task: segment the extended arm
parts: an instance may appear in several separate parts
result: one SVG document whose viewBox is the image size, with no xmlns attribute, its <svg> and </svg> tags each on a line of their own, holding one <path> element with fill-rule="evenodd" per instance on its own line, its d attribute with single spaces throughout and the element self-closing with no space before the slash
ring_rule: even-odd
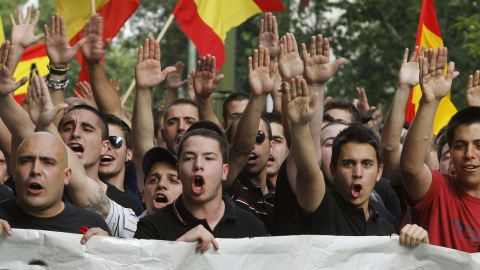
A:
<svg viewBox="0 0 480 270">
<path fill-rule="evenodd" d="M 237 128 L 230 147 L 229 168 L 227 179 L 223 184 L 224 190 L 228 189 L 246 164 L 249 155 L 253 148 L 260 123 L 260 118 L 268 93 L 274 89 L 275 85 L 275 76 L 277 69 L 277 64 L 270 65 L 270 55 L 268 49 L 260 45 L 258 49 L 254 50 L 253 58 L 249 56 L 248 63 L 249 75 L 248 75 L 251 94 L 248 104 L 238 121 Z"/>
<path fill-rule="evenodd" d="M 425 45 L 420 52 L 416 61 L 415 58 L 419 47 L 415 47 L 415 48 L 408 62 L 407 63 L 409 49 L 405 49 L 403 60 L 399 73 L 399 86 L 396 92 L 385 121 L 381 137 L 382 143 L 383 160 L 388 177 L 392 185 L 400 185 L 402 181 L 400 166 L 400 158 L 402 147 L 400 143 L 400 139 L 405 117 L 405 114 L 411 89 L 411 88 L 419 84 L 419 60 L 425 49 Z"/>
<path fill-rule="evenodd" d="M 165 100 L 165 106 L 166 106 L 177 98 L 177 90 L 183 85 L 187 83 L 187 80 L 181 80 L 181 79 L 183 72 L 184 66 L 183 62 L 180 61 L 175 64 L 176 71 L 171 73 L 168 75 L 166 80 L 167 84 L 167 88 Z"/>
<path fill-rule="evenodd" d="M 286 89 L 284 93 L 285 104 L 287 105 L 286 111 L 291 124 L 291 128 L 296 131 L 291 133 L 292 146 L 292 150 L 299 154 L 295 155 L 295 163 L 297 167 L 297 172 L 296 191 L 297 201 L 304 211 L 308 212 L 312 212 L 316 210 L 323 199 L 325 192 L 325 183 L 316 158 L 317 154 L 314 146 L 314 142 L 310 131 L 309 122 L 314 118 L 318 94 L 316 93 L 310 98 L 306 81 L 299 76 L 290 80 L 291 90 Z"/>
<path fill-rule="evenodd" d="M 414 120 L 407 135 L 401 155 L 400 161 L 404 187 L 411 200 L 416 201 L 420 200 L 428 191 L 431 185 L 432 177 L 430 170 L 424 163 L 426 151 L 426 147 L 429 147 L 429 140 L 431 131 L 437 109 L 442 98 L 447 95 L 452 83 L 453 78 L 457 77 L 459 72 L 454 72 L 455 64 L 450 61 L 446 76 L 444 73 L 447 61 L 447 49 L 439 47 L 439 51 L 433 50 L 429 53 L 427 58 L 420 58 L 420 83 L 422 91 L 422 97 Z"/>
<path fill-rule="evenodd" d="M 108 78 L 105 71 L 104 66 L 101 60 L 107 52 L 110 46 L 111 40 L 108 38 L 104 44 L 103 39 L 103 18 L 96 14 L 94 14 L 84 27 L 84 38 L 86 39 L 86 43 L 82 47 L 82 53 L 87 63 L 92 91 L 99 110 L 103 113 L 113 114 L 121 119 L 130 126 L 132 126 L 130 120 L 126 118 L 123 112 L 119 96 L 118 96 L 116 91 L 109 82 Z"/>
<path fill-rule="evenodd" d="M 144 187 L 144 176 L 142 168 L 142 161 L 143 157 L 148 150 L 153 147 L 154 129 L 152 110 L 152 92 L 154 87 L 164 81 L 168 73 L 175 71 L 175 67 L 167 67 L 162 71 L 160 61 L 161 53 L 159 43 L 152 38 L 145 40 L 144 47 L 140 46 L 138 51 L 137 62 L 135 69 L 136 93 L 134 104 L 132 133 L 134 161 L 136 165 L 137 183 L 138 190 L 142 191 Z"/>
</svg>

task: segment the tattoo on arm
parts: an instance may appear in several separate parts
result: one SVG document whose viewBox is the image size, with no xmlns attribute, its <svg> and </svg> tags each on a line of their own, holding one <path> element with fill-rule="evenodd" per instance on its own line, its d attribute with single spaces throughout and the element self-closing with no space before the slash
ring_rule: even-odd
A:
<svg viewBox="0 0 480 270">
<path fill-rule="evenodd" d="M 81 208 L 91 211 L 95 212 L 101 215 L 104 219 L 108 216 L 110 209 L 110 200 L 106 195 L 104 191 L 100 188 L 99 187 L 99 192 L 97 196 L 93 196 L 88 198 L 90 204 L 83 207 Z"/>
</svg>

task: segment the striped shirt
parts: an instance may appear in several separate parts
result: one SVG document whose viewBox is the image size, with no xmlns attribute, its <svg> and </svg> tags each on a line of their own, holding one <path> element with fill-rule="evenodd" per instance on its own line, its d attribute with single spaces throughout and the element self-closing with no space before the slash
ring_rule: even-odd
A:
<svg viewBox="0 0 480 270">
<path fill-rule="evenodd" d="M 105 221 L 109 227 L 112 233 L 112 236 L 126 238 L 133 238 L 134 235 L 137 228 L 137 224 L 139 219 L 135 214 L 132 209 L 123 207 L 110 199 L 110 210 L 108 215 L 105 219 Z"/>
</svg>

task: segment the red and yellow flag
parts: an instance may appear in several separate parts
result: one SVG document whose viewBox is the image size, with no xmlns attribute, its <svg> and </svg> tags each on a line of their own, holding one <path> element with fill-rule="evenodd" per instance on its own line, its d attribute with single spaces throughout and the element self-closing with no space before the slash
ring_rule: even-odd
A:
<svg viewBox="0 0 480 270">
<path fill-rule="evenodd" d="M 103 19 L 104 24 L 103 35 L 103 39 L 115 37 L 128 18 L 133 14 L 139 5 L 139 0 L 95 0 L 95 10 Z M 67 38 L 71 46 L 75 45 L 83 36 L 83 29 L 86 23 L 90 20 L 91 12 L 89 1 L 85 1 L 57 0 L 56 12 L 65 18 L 65 21 L 67 29 Z M 89 81 L 88 71 L 80 49 L 76 56 L 82 68 L 79 78 L 79 81 Z"/>
<path fill-rule="evenodd" d="M 5 40 L 4 30 L 3 25 L 1 18 L 1 15 L 0 17 L 0 44 L 4 42 Z"/>
<path fill-rule="evenodd" d="M 440 46 L 444 47 L 437 19 L 433 0 L 423 0 L 418 29 L 417 34 L 416 45 L 420 48 L 425 45 L 427 49 L 431 48 L 436 49 Z M 457 111 L 450 99 L 451 93 L 450 91 L 441 101 L 437 111 L 434 123 L 434 134 L 436 135 L 443 126 L 447 125 L 449 120 Z M 406 121 L 410 123 L 412 122 L 417 110 L 422 93 L 421 92 L 420 85 L 418 85 L 412 89 L 409 100 L 406 113 Z M 445 70 L 446 73 L 447 68 Z"/>
<path fill-rule="evenodd" d="M 195 45 L 200 55 L 203 56 L 210 54 L 216 57 L 216 69 L 218 71 L 225 61 L 225 52 L 224 45 L 227 33 L 230 29 L 239 25 L 255 14 L 268 11 L 276 12 L 285 10 L 280 0 L 237 0 L 233 1 L 215 0 L 180 0 L 173 12 L 180 26 Z"/>
</svg>

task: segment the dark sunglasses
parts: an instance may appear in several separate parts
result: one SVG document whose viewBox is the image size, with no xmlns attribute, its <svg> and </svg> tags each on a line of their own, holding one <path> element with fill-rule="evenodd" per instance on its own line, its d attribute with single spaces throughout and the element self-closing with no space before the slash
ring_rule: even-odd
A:
<svg viewBox="0 0 480 270">
<path fill-rule="evenodd" d="M 258 132 L 256 138 L 256 144 L 261 144 L 265 141 L 266 137 L 265 133 L 262 130 L 258 130 Z"/>
<path fill-rule="evenodd" d="M 117 149 L 121 148 L 124 142 L 123 138 L 119 136 L 109 136 L 109 142 L 112 148 Z"/>
</svg>

